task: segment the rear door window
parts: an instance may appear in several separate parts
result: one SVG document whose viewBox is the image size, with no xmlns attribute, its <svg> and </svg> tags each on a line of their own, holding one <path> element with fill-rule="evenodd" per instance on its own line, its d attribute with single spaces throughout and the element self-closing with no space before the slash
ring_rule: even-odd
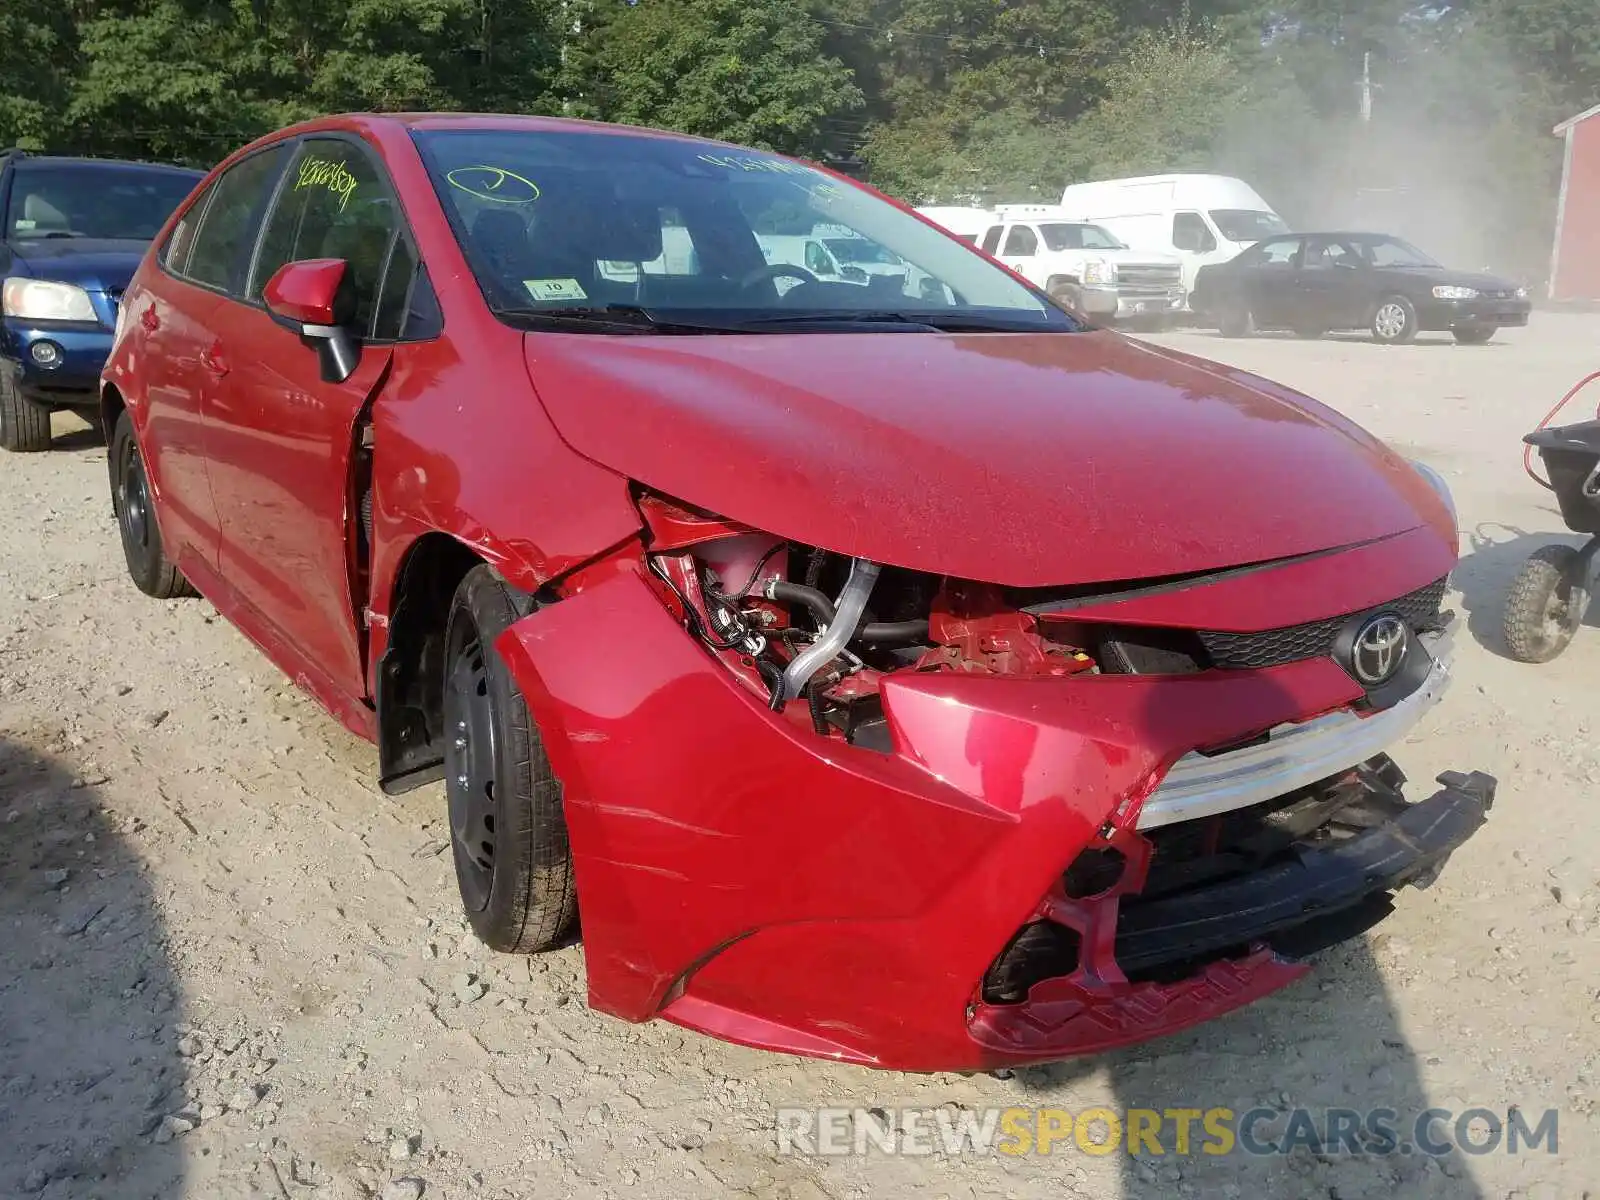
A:
<svg viewBox="0 0 1600 1200">
<path fill-rule="evenodd" d="M 171 261 L 171 268 L 193 282 L 234 295 L 241 295 L 250 257 L 271 192 L 288 153 L 287 146 L 277 145 L 244 159 L 228 169 L 211 188 L 211 197 L 182 267 Z"/>
</svg>

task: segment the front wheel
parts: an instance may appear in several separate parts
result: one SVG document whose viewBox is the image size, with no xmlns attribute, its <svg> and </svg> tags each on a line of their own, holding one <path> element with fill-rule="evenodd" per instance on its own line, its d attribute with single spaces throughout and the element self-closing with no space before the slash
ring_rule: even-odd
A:
<svg viewBox="0 0 1600 1200">
<path fill-rule="evenodd" d="M 1455 340 L 1461 345 L 1480 345 L 1488 343 L 1498 331 L 1497 327 L 1492 325 L 1465 325 L 1456 327 L 1452 331 Z"/>
<path fill-rule="evenodd" d="M 1255 322 L 1250 310 L 1241 306 L 1225 309 L 1219 320 L 1219 329 L 1222 336 L 1230 338 L 1241 338 L 1251 336 L 1255 331 Z"/>
<path fill-rule="evenodd" d="M 487 565 L 469 571 L 455 593 L 446 627 L 443 704 L 447 798 L 458 887 L 467 918 L 478 938 L 497 951 L 531 953 L 555 947 L 573 923 L 576 913 L 574 874 L 559 782 L 555 777 L 523 696 L 493 644 L 509 626 L 529 613 L 532 607 Z"/>
<path fill-rule="evenodd" d="M 1551 545 L 1540 548 L 1526 561 L 1509 591 L 1503 618 L 1503 636 L 1513 659 L 1533 664 L 1551 662 L 1567 648 L 1586 614 L 1590 597 L 1581 554 L 1569 545 Z"/>
<path fill-rule="evenodd" d="M 1372 317 L 1371 330 L 1374 340 L 1381 344 L 1392 345 L 1408 343 L 1414 339 L 1418 331 L 1418 319 L 1414 306 L 1403 296 L 1395 295 L 1381 299 Z"/>
<path fill-rule="evenodd" d="M 108 460 L 114 512 L 118 524 L 128 572 L 137 587 L 147 595 L 160 599 L 195 595 L 194 588 L 167 556 L 154 509 L 148 478 L 130 415 L 125 409 L 118 417 L 111 436 Z"/>
<path fill-rule="evenodd" d="M 1085 315 L 1082 303 L 1082 297 L 1080 289 L 1075 285 L 1064 283 L 1058 283 L 1050 288 L 1048 293 L 1053 300 L 1079 315 Z"/>
<path fill-rule="evenodd" d="M 9 451 L 23 453 L 42 452 L 50 449 L 52 442 L 50 410 L 24 396 L 11 377 L 9 369 L 0 363 L 0 446 Z"/>
</svg>

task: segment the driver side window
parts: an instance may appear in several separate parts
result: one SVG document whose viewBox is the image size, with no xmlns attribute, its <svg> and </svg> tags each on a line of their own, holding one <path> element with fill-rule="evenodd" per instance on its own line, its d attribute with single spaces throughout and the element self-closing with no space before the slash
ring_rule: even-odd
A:
<svg viewBox="0 0 1600 1200">
<path fill-rule="evenodd" d="M 1006 256 L 1026 257 L 1036 254 L 1038 246 L 1038 239 L 1033 229 L 1025 225 L 1016 225 L 1011 228 L 1006 240 L 1004 252 Z"/>
<path fill-rule="evenodd" d="M 396 199 L 375 164 L 359 146 L 344 139 L 310 138 L 300 146 L 283 181 L 251 275 L 249 299 L 259 300 L 267 282 L 284 263 L 328 257 L 345 260 L 355 299 L 353 325 L 357 330 L 371 330 L 393 241 L 400 223 Z"/>
<path fill-rule="evenodd" d="M 1193 212 L 1181 212 L 1174 215 L 1172 241 L 1174 248 L 1183 251 L 1207 253 L 1218 249 L 1218 242 L 1200 214 Z"/>
</svg>

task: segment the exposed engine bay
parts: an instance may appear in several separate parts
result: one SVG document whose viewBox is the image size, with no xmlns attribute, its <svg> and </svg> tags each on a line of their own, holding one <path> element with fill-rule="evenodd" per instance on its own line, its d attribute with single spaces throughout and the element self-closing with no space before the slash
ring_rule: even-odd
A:
<svg viewBox="0 0 1600 1200">
<path fill-rule="evenodd" d="M 888 674 L 951 672 L 1027 678 L 1063 678 L 1082 674 L 1187 675 L 1211 669 L 1260 669 L 1335 650 L 1340 618 L 1258 635 L 1114 624 L 1082 618 L 1094 588 L 1013 588 L 885 566 L 772 536 L 740 531 L 713 517 L 649 494 L 640 501 L 653 537 L 646 556 L 651 575 L 675 613 L 706 648 L 778 713 L 802 704 L 816 733 L 868 749 L 888 750 L 879 686 Z M 1416 635 L 1436 634 L 1451 618 L 1441 611 L 1444 579 L 1394 603 Z M 1394 689 L 1369 697 L 1377 708 L 1404 696 Z"/>
</svg>

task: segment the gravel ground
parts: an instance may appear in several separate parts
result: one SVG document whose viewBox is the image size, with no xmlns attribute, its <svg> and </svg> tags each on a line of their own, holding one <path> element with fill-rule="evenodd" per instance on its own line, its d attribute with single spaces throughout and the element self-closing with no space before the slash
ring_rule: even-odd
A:
<svg viewBox="0 0 1600 1200">
<path fill-rule="evenodd" d="M 1419 788 L 1444 768 L 1485 769 L 1503 782 L 1492 820 L 1426 893 L 1411 892 L 1375 935 L 1324 955 L 1308 980 L 1233 1017 L 1142 1049 L 999 1078 L 881 1074 L 739 1050 L 661 1024 L 631 1027 L 586 1010 L 580 948 L 530 960 L 486 953 L 459 922 L 438 791 L 389 800 L 373 788 L 374 755 L 297 692 L 203 601 L 149 602 L 125 579 L 107 498 L 103 448 L 71 419 L 59 417 L 54 454 L 3 457 L 0 612 L 0 1196 L 361 1198 L 746 1196 L 751 1198 L 1200 1196 L 1568 1198 L 1600 1193 L 1594 1098 L 1600 1090 L 1600 951 L 1596 937 L 1600 704 L 1583 682 L 1600 677 L 1600 633 L 1588 632 L 1554 665 L 1523 668 L 1501 656 L 1499 599 L 1522 557 L 1563 529 L 1550 499 L 1519 474 L 1519 439 L 1575 378 L 1597 365 L 1600 319 L 1540 313 L 1534 326 L 1481 349 L 1434 341 L 1389 350 L 1354 340 L 1231 342 L 1193 332 L 1160 340 L 1257 370 L 1314 393 L 1448 474 L 1460 502 L 1465 543 L 1456 603 L 1470 618 L 1453 695 L 1397 756 Z M 773 1116 L 777 1106 L 1246 1108 L 1273 1106 L 1560 1110 L 1559 1152 L 1432 1159 L 1392 1155 L 1177 1156 L 780 1156 Z"/>
</svg>

